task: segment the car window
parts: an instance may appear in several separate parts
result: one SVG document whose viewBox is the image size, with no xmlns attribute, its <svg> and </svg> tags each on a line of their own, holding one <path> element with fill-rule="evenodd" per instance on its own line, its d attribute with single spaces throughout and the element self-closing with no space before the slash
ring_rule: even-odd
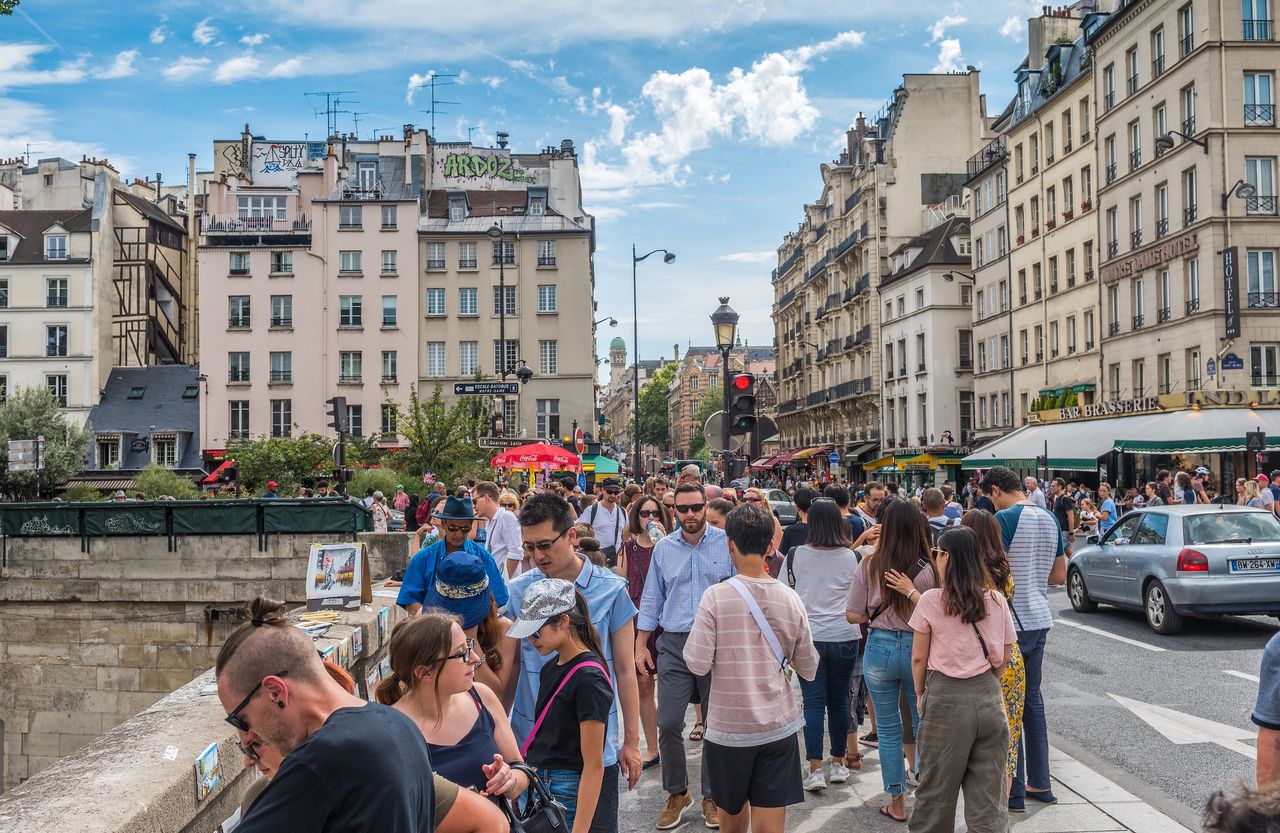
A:
<svg viewBox="0 0 1280 833">
<path fill-rule="evenodd" d="M 1165 543 L 1169 516 L 1159 512 L 1146 512 L 1142 516 L 1138 529 L 1134 534 L 1131 543 L 1149 545 L 1161 545 Z"/>
<path fill-rule="evenodd" d="M 1206 512 L 1187 516 L 1184 523 L 1184 535 L 1188 544 L 1202 544 L 1248 540 L 1255 542 L 1271 542 L 1280 541 L 1280 523 L 1270 512 L 1258 511 L 1254 512 Z"/>
<path fill-rule="evenodd" d="M 767 499 L 774 501 L 790 502 L 790 498 L 786 494 L 786 493 L 780 490 L 770 490 L 767 494 Z"/>
<path fill-rule="evenodd" d="M 1141 519 L 1138 513 L 1132 513 L 1122 518 L 1108 533 L 1103 543 L 1110 544 L 1129 544 Z"/>
</svg>

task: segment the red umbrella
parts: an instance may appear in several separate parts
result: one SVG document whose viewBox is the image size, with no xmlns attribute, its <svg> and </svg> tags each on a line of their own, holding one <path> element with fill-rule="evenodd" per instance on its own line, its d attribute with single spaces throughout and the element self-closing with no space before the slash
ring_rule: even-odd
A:
<svg viewBox="0 0 1280 833">
<path fill-rule="evenodd" d="M 544 443 L 533 443 L 509 449 L 491 459 L 491 465 L 496 468 L 523 469 L 539 467 L 544 464 L 560 468 L 577 468 L 581 465 L 578 456 L 563 448 Z"/>
</svg>

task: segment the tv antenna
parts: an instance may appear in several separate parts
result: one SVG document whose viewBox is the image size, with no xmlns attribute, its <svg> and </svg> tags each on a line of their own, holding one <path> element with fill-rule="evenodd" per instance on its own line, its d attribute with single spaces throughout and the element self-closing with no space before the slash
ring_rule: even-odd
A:
<svg viewBox="0 0 1280 833">
<path fill-rule="evenodd" d="M 458 74 L 440 74 L 432 70 L 430 74 L 426 85 L 429 89 L 431 105 L 429 110 L 419 111 L 430 115 L 430 131 L 433 141 L 436 136 L 436 114 L 447 114 L 447 111 L 440 111 L 439 104 L 460 105 L 461 102 L 441 100 L 436 97 L 436 86 L 447 86 L 457 84 L 451 80 L 442 81 L 438 79 L 453 79 L 459 77 Z"/>
<path fill-rule="evenodd" d="M 33 145 L 28 142 L 25 147 L 24 161 L 24 165 L 29 166 Z M 42 149 L 41 146 L 35 145 L 34 149 L 38 151 Z"/>
<path fill-rule="evenodd" d="M 358 139 L 359 134 L 359 129 L 360 117 L 369 114 L 368 111 L 358 111 L 356 112 L 352 112 L 352 116 L 354 125 L 354 131 Z"/>
<path fill-rule="evenodd" d="M 357 91 L 319 91 L 303 93 L 307 97 L 316 97 L 313 106 L 316 118 L 323 114 L 326 118 L 326 138 L 332 137 L 336 132 L 338 114 L 352 112 L 341 108 L 342 103 L 358 103 L 352 100 L 344 102 L 341 96 L 346 95 L 354 95 Z M 319 97 L 324 98 L 324 109 L 319 109 Z"/>
</svg>

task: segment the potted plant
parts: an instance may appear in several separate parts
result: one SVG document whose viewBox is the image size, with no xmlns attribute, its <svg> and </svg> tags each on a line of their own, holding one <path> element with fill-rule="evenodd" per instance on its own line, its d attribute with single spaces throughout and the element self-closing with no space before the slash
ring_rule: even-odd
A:
<svg viewBox="0 0 1280 833">
<path fill-rule="evenodd" d="M 1025 235 L 1021 234 L 1020 233 L 1017 237 L 1017 244 L 1022 245 L 1025 241 Z"/>
<path fill-rule="evenodd" d="M 1039 236 L 1039 228 L 1034 226 L 1031 230 L 1031 237 L 1035 238 Z"/>
</svg>

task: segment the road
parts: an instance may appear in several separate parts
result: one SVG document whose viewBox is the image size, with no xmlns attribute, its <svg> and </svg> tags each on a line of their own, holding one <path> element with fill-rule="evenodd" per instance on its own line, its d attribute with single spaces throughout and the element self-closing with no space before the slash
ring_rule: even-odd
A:
<svg viewBox="0 0 1280 833">
<path fill-rule="evenodd" d="M 1045 653 L 1044 684 L 1052 746 L 1192 830 L 1196 831 L 1206 796 L 1231 781 L 1252 782 L 1254 733 L 1249 717 L 1256 695 L 1256 678 L 1263 648 L 1280 623 L 1263 617 L 1225 617 L 1214 620 L 1189 620 L 1183 634 L 1166 637 L 1151 632 L 1141 614 L 1103 607 L 1093 614 L 1075 614 L 1062 590 L 1049 594 L 1056 622 Z M 869 758 L 866 769 L 845 786 L 807 797 L 806 803 L 788 811 L 787 831 L 810 833 L 821 830 L 883 831 L 904 829 L 876 815 L 883 802 L 877 763 Z M 649 832 L 665 798 L 657 770 L 650 770 L 635 791 L 621 797 L 619 830 L 629 833 Z M 1049 829 L 1035 822 L 1035 808 L 1027 817 L 1011 816 L 1014 830 Z M 704 830 L 696 805 L 687 813 L 681 830 Z M 1221 742 L 1175 743 L 1134 712 L 1134 708 L 1181 742 L 1214 737 Z M 691 771 L 696 782 L 698 747 L 691 743 Z"/>
</svg>

